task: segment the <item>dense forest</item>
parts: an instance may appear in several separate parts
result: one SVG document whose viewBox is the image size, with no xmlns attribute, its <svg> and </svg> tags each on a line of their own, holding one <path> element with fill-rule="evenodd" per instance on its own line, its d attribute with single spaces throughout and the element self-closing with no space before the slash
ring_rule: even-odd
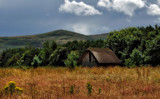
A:
<svg viewBox="0 0 160 99">
<path fill-rule="evenodd" d="M 73 66 L 77 65 L 76 61 L 81 55 L 88 47 L 109 48 L 113 50 L 115 53 L 120 59 L 122 63 L 122 66 L 128 66 L 128 67 L 152 65 L 155 66 L 160 65 L 160 26 L 156 25 L 153 27 L 154 26 L 140 27 L 133 27 L 127 28 L 117 31 L 113 31 L 109 33 L 105 40 L 96 40 L 90 41 L 92 40 L 82 41 L 72 41 L 62 45 L 56 44 L 55 41 L 50 41 L 52 42 L 47 41 L 43 43 L 43 47 L 41 48 L 36 48 L 33 46 L 29 45 L 23 48 L 16 48 L 4 50 L 0 55 L 0 65 L 1 67 L 24 66 L 31 66 L 35 67 L 40 66 L 49 66 L 47 65 L 54 66 L 68 66 L 72 65 Z"/>
</svg>

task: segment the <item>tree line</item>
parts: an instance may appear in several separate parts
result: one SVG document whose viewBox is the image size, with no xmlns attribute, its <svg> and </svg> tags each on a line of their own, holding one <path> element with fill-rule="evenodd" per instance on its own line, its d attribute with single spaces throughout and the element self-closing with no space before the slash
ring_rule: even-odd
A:
<svg viewBox="0 0 160 99">
<path fill-rule="evenodd" d="M 67 42 L 66 44 L 62 45 L 56 44 L 55 40 L 51 42 L 47 41 L 43 43 L 43 47 L 41 48 L 36 48 L 32 46 L 27 46 L 24 48 L 16 48 L 4 50 L 0 55 L 0 65 L 1 67 L 16 66 L 49 66 L 47 65 L 54 66 L 71 66 L 73 67 L 77 65 L 76 61 L 88 47 L 107 48 L 109 48 L 114 51 L 114 52 L 119 58 L 121 60 L 122 66 L 126 66 L 131 67 L 143 65 L 154 65 L 152 66 L 160 65 L 160 26 L 156 25 L 153 27 L 154 26 L 140 27 L 131 27 L 119 30 L 120 31 L 113 31 L 109 33 L 105 40 L 97 40 L 93 41 L 89 40 L 85 41 L 76 41 Z"/>
<path fill-rule="evenodd" d="M 29 46 L 29 45 L 24 48 L 16 48 L 4 50 L 0 55 L 0 67 L 4 67 L 21 66 L 31 66 L 35 67 L 40 66 L 75 66 L 77 65 L 77 61 L 81 54 L 89 47 L 103 47 L 104 45 L 104 40 L 99 40 L 93 41 L 89 40 L 85 41 L 78 41 L 74 40 L 76 41 L 70 41 L 63 45 L 60 45 L 58 44 L 54 41 L 49 42 L 49 41 L 44 42 L 42 48 L 36 48 L 32 46 Z"/>
</svg>

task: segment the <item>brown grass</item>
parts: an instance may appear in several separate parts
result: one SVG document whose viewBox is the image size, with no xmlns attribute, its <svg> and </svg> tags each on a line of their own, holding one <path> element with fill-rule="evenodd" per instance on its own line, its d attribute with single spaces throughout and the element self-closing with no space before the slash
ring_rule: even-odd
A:
<svg viewBox="0 0 160 99">
<path fill-rule="evenodd" d="M 23 88 L 24 92 L 20 96 L 16 95 L 13 96 L 5 95 L 0 94 L 0 98 L 5 99 L 11 98 L 16 99 L 60 99 L 88 99 L 99 98 L 97 99 L 116 98 L 124 98 L 122 99 L 138 98 L 142 99 L 147 98 L 156 98 L 160 97 L 160 67 L 145 67 L 131 68 L 131 69 L 123 67 L 117 67 L 99 68 L 93 67 L 95 68 L 76 68 L 75 70 L 71 70 L 66 68 L 57 68 L 45 67 L 47 68 L 29 69 L 25 70 L 17 69 L 11 68 L 13 69 L 0 69 L 0 89 L 4 89 L 2 88 L 10 81 L 15 81 L 17 86 Z M 86 87 L 87 83 L 91 84 L 93 88 L 91 96 L 87 95 L 88 91 Z M 73 84 L 75 86 L 74 90 L 74 94 L 70 94 L 70 88 Z M 101 89 L 101 93 L 99 94 L 98 95 L 99 89 Z"/>
</svg>

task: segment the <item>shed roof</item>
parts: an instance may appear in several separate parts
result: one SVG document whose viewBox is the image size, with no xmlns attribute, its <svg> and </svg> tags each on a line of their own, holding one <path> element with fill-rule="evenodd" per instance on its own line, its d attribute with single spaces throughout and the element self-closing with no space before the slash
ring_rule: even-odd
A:
<svg viewBox="0 0 160 99">
<path fill-rule="evenodd" d="M 103 63 L 114 64 L 120 64 L 121 63 L 119 59 L 111 49 L 107 48 L 88 48 L 84 53 L 87 51 L 91 52 L 94 56 L 98 62 L 98 63 L 105 64 Z"/>
</svg>

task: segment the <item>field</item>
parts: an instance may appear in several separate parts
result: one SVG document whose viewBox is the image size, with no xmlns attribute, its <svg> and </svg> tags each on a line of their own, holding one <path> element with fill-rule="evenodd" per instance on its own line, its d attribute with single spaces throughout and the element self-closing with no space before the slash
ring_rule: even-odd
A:
<svg viewBox="0 0 160 99">
<path fill-rule="evenodd" d="M 142 99 L 147 98 L 156 98 L 160 97 L 160 67 L 144 67 L 130 68 L 120 67 L 115 67 L 102 68 L 102 67 L 96 68 L 98 67 L 90 68 L 81 68 L 79 67 L 74 70 L 71 70 L 67 68 L 59 67 L 61 68 L 46 67 L 34 69 L 20 69 L 10 68 L 0 69 L 0 88 L 2 91 L 4 87 L 8 82 L 12 81 L 16 82 L 16 86 L 23 88 L 23 93 L 21 94 L 5 94 L 1 92 L 0 97 L 0 98 L 5 99 L 11 98 L 12 99 L 87 99 L 94 99 L 96 98 L 101 99 L 112 98 L 116 98 L 121 99 L 119 98 L 127 99 L 138 98 Z M 91 87 L 87 87 L 88 82 Z"/>
</svg>

